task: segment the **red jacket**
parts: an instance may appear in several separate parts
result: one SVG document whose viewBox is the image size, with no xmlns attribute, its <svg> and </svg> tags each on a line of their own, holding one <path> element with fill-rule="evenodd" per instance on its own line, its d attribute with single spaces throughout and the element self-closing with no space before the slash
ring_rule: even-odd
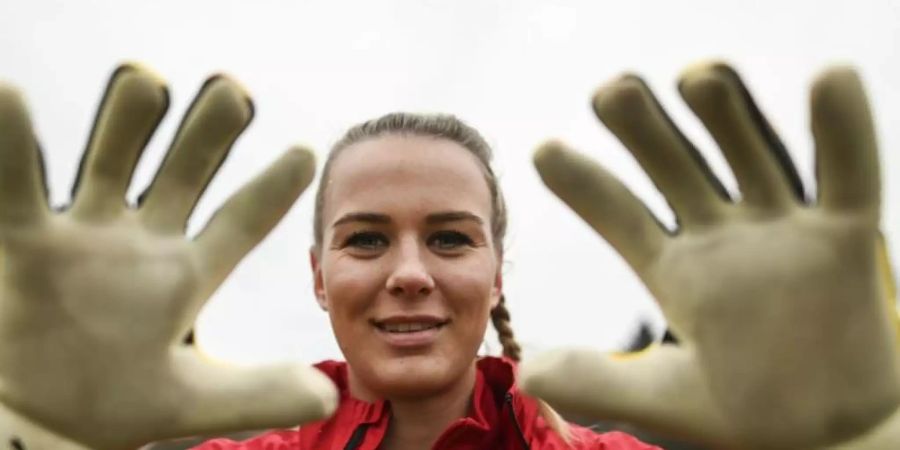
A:
<svg viewBox="0 0 900 450">
<path fill-rule="evenodd" d="M 572 442 L 569 446 L 551 429 L 540 415 L 537 401 L 520 393 L 515 386 L 513 364 L 499 358 L 487 357 L 479 360 L 472 410 L 469 416 L 456 421 L 445 430 L 434 446 L 433 450 L 632 450 L 662 450 L 657 447 L 645 444 L 626 434 L 619 432 L 598 434 L 586 428 L 571 425 Z M 304 425 L 298 429 L 271 432 L 240 443 L 222 439 L 211 440 L 193 449 L 195 450 L 376 450 L 385 436 L 390 418 L 388 402 L 367 403 L 349 396 L 346 362 L 327 361 L 315 365 L 335 382 L 341 393 L 340 405 L 334 415 L 326 420 Z"/>
</svg>

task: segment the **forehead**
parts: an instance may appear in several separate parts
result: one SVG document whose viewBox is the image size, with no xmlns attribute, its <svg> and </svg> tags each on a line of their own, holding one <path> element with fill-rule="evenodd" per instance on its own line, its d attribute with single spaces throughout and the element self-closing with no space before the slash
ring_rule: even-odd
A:
<svg viewBox="0 0 900 450">
<path fill-rule="evenodd" d="M 439 211 L 467 211 L 480 216 L 488 223 L 491 209 L 490 193 L 481 164 L 471 152 L 453 141 L 431 137 L 390 135 L 363 141 L 346 148 L 333 163 L 326 188 L 323 218 L 326 224 L 330 224 L 335 216 L 357 211 L 377 212 L 392 215 L 427 214 Z"/>
</svg>

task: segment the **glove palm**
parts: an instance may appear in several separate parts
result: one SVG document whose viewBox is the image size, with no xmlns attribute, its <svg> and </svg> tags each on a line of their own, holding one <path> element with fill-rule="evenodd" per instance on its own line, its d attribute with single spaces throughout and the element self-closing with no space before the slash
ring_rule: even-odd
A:
<svg viewBox="0 0 900 450">
<path fill-rule="evenodd" d="M 114 73 L 100 109 L 69 208 L 59 213 L 49 211 L 38 152 L 22 101 L 12 88 L 0 88 L 0 253 L 3 277 L 0 289 L 0 401 L 5 409 L 56 435 L 90 448 L 132 448 L 148 441 L 170 437 L 290 425 L 323 417 L 334 405 L 335 390 L 324 376 L 311 368 L 288 365 L 258 368 L 238 368 L 204 359 L 194 346 L 182 343 L 199 309 L 242 257 L 264 237 L 313 178 L 313 155 L 302 149 L 291 150 L 227 201 L 197 238 L 189 240 L 183 235 L 188 216 L 230 147 L 252 117 L 252 104 L 242 90 L 227 77 L 213 77 L 206 83 L 185 118 L 159 172 L 137 207 L 127 207 L 124 196 L 141 151 L 169 104 L 165 87 L 151 72 L 127 65 Z M 56 445 L 31 445 L 44 437 L 18 435 L 26 448 L 52 448 Z M 0 428 L 0 433 L 15 434 L 22 430 Z"/>
<path fill-rule="evenodd" d="M 620 252 L 658 301 L 680 345 L 656 347 L 636 357 L 611 358 L 586 350 L 559 351 L 528 361 L 522 369 L 525 389 L 566 410 L 598 418 L 628 420 L 653 429 L 719 446 L 755 448 L 793 448 L 815 446 L 847 438 L 877 423 L 898 404 L 900 389 L 893 333 L 876 262 L 880 193 L 874 133 L 860 81 L 850 69 L 836 69 L 825 74 L 813 88 L 812 119 L 817 148 L 818 202 L 807 204 L 802 185 L 781 143 L 733 71 L 722 64 L 698 66 L 686 72 L 678 88 L 715 139 L 733 170 L 743 197 L 733 201 L 704 164 L 703 159 L 673 125 L 645 85 L 637 77 L 626 76 L 601 89 L 593 100 L 596 114 L 631 151 L 663 193 L 678 217 L 679 229 L 673 234 L 662 228 L 641 203 L 622 184 L 601 167 L 553 142 L 544 146 L 534 158 L 544 182 Z"/>
</svg>

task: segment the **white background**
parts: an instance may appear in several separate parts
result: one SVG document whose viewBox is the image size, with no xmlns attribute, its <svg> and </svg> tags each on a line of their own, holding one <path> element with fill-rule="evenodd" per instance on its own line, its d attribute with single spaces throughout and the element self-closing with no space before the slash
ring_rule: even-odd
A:
<svg viewBox="0 0 900 450">
<path fill-rule="evenodd" d="M 658 333 L 664 325 L 653 300 L 619 257 L 593 232 L 542 186 L 529 160 L 534 146 L 551 136 L 561 138 L 604 163 L 623 178 L 667 224 L 673 222 L 663 200 L 621 145 L 594 119 L 587 103 L 596 86 L 626 70 L 642 73 L 674 117 L 707 156 L 728 187 L 734 188 L 733 178 L 708 135 L 678 97 L 673 85 L 687 63 L 720 57 L 734 63 L 790 149 L 806 181 L 812 182 L 812 143 L 808 128 L 808 86 L 816 72 L 832 62 L 847 62 L 859 67 L 867 83 L 878 123 L 886 185 L 884 226 L 897 255 L 900 223 L 900 2 L 882 1 L 549 1 L 186 1 L 0 1 L 0 79 L 19 85 L 26 92 L 45 151 L 54 203 L 64 204 L 104 85 L 118 61 L 144 61 L 169 81 L 173 100 L 170 111 L 142 160 L 132 191 L 135 196 L 150 179 L 192 95 L 210 72 L 225 71 L 243 81 L 255 98 L 257 115 L 200 203 L 191 225 L 192 233 L 199 229 L 223 199 L 295 141 L 311 145 L 322 155 L 349 125 L 390 111 L 453 112 L 481 130 L 496 149 L 496 164 L 512 213 L 504 280 L 516 331 L 528 351 L 572 344 L 614 349 L 629 341 L 639 319 L 650 320 Z M 290 359 L 314 360 L 340 357 L 324 313 L 314 305 L 307 252 L 311 242 L 311 192 L 307 193 L 264 243 L 249 255 L 210 302 L 199 318 L 198 337 L 201 346 L 214 357 L 245 363 Z M 489 336 L 486 351 L 499 348 Z"/>
</svg>

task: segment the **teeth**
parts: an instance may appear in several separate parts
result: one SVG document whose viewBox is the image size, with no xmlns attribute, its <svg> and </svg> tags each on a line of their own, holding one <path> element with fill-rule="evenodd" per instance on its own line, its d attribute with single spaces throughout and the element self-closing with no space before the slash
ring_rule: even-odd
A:
<svg viewBox="0 0 900 450">
<path fill-rule="evenodd" d="M 413 323 L 399 323 L 395 324 L 385 324 L 380 327 L 388 332 L 397 333 L 407 333 L 421 331 L 434 328 L 438 328 L 439 324 Z"/>
</svg>

